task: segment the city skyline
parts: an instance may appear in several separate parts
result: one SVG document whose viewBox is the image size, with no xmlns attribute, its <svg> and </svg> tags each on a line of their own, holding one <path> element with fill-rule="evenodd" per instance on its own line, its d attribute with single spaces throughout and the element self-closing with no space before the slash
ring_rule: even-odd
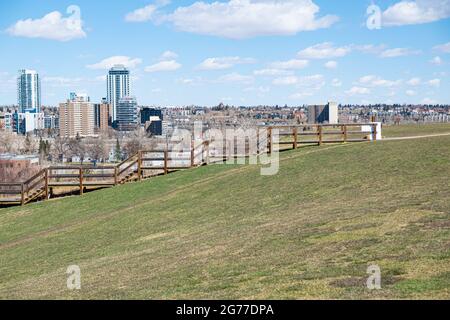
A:
<svg viewBox="0 0 450 320">
<path fill-rule="evenodd" d="M 106 80 L 109 68 L 122 63 L 129 71 L 133 89 L 131 95 L 136 96 L 140 105 L 216 105 L 220 102 L 237 105 L 279 104 L 296 105 L 320 103 L 329 99 L 344 103 L 450 103 L 449 83 L 450 45 L 449 28 L 450 0 L 412 1 L 408 7 L 404 1 L 374 1 L 380 10 L 379 26 L 371 0 L 349 4 L 315 0 L 265 1 L 238 0 L 217 2 L 171 1 L 135 1 L 123 2 L 43 1 L 37 7 L 23 1 L 0 4 L 0 40 L 4 49 L 0 63 L 0 104 L 17 104 L 17 70 L 26 69 L 36 70 L 41 77 L 42 105 L 56 105 L 66 99 L 70 91 L 85 92 L 97 102 L 107 95 Z M 258 19 L 249 17 L 248 12 L 258 12 Z"/>
</svg>

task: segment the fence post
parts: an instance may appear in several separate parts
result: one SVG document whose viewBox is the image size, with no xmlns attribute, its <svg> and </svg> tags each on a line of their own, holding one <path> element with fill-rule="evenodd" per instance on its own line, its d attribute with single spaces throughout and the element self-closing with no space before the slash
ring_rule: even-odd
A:
<svg viewBox="0 0 450 320">
<path fill-rule="evenodd" d="M 297 127 L 294 127 L 293 130 L 293 139 L 294 137 L 293 148 L 294 150 L 297 149 L 298 145 L 297 139 L 298 135 L 298 131 Z"/>
<path fill-rule="evenodd" d="M 257 157 L 259 155 L 260 147 L 260 142 L 259 127 L 257 127 L 256 132 L 256 153 Z"/>
<path fill-rule="evenodd" d="M 206 154 L 206 165 L 209 165 L 209 141 L 207 141 L 205 142 Z"/>
<path fill-rule="evenodd" d="M 45 185 L 44 189 L 45 187 L 44 193 L 45 191 L 45 200 L 48 200 L 49 198 L 49 169 L 47 168 L 43 170 L 45 170 Z"/>
<path fill-rule="evenodd" d="M 319 125 L 318 128 L 319 134 L 318 132 L 319 136 L 319 141 L 318 145 L 321 146 L 323 143 L 323 129 L 321 125 Z"/>
<path fill-rule="evenodd" d="M 21 185 L 21 204 L 22 206 L 25 205 L 25 186 L 23 182 Z"/>
<path fill-rule="evenodd" d="M 168 173 L 168 152 L 167 148 L 164 152 L 164 174 L 167 175 Z"/>
<path fill-rule="evenodd" d="M 140 149 L 138 152 L 138 181 L 141 181 L 142 173 L 142 168 L 141 170 L 142 164 L 142 152 Z"/>
<path fill-rule="evenodd" d="M 83 195 L 83 168 L 80 167 L 79 172 L 79 183 L 80 195 Z"/>
<path fill-rule="evenodd" d="M 225 162 L 227 161 L 227 143 L 226 136 L 223 140 L 222 145 L 223 143 L 222 148 L 222 161 Z"/>
<path fill-rule="evenodd" d="M 190 158 L 191 164 L 191 168 L 195 166 L 194 152 L 195 140 L 192 139 L 191 142 Z"/>
<path fill-rule="evenodd" d="M 344 142 L 346 143 L 348 139 L 347 126 L 348 125 L 344 125 L 343 127 L 344 137 Z"/>
<path fill-rule="evenodd" d="M 114 169 L 114 185 L 117 186 L 118 184 L 118 166 L 115 166 Z"/>
<path fill-rule="evenodd" d="M 377 140 L 377 124 L 373 124 L 372 127 L 373 125 L 373 130 L 372 128 L 373 134 L 373 141 L 376 142 Z"/>
<path fill-rule="evenodd" d="M 267 142 L 268 146 L 268 153 L 269 155 L 272 154 L 272 147 L 273 149 L 272 142 L 272 127 L 269 127 L 268 130 Z"/>
</svg>

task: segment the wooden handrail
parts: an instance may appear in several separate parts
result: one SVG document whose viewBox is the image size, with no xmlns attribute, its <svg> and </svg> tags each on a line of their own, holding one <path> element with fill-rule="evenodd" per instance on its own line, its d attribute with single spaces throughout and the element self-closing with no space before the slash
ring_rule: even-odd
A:
<svg viewBox="0 0 450 320">
<path fill-rule="evenodd" d="M 43 174 L 45 173 L 45 169 L 44 169 L 40 171 L 32 177 L 23 183 L 26 185 L 27 185 L 39 177 Z"/>
<path fill-rule="evenodd" d="M 131 161 L 131 159 L 138 156 L 138 153 L 137 153 L 133 155 L 128 158 L 120 163 L 120 164 L 117 165 L 117 167 L 119 167 L 126 163 L 126 162 Z"/>
<path fill-rule="evenodd" d="M 119 170 L 119 173 L 118 174 L 120 175 L 127 170 L 136 164 L 138 160 L 135 160 L 128 165 L 128 166 L 123 169 Z"/>
<path fill-rule="evenodd" d="M 115 186 L 120 183 L 147 178 L 153 175 L 145 175 L 145 170 L 163 170 L 163 174 L 167 174 L 173 170 L 186 169 L 200 165 L 209 164 L 211 159 L 222 158 L 223 162 L 231 158 L 253 156 L 250 146 L 250 141 L 254 141 L 255 136 L 251 137 L 245 137 L 245 149 L 244 154 L 237 154 L 236 150 L 229 151 L 230 142 L 235 146 L 236 138 L 219 140 L 213 138 L 197 144 L 195 140 L 191 140 L 190 149 L 175 150 L 170 148 L 162 150 L 142 150 L 119 163 L 115 165 L 101 166 L 86 165 L 82 166 L 52 166 L 42 170 L 24 182 L 20 183 L 0 183 L 0 188 L 10 188 L 6 190 L 0 190 L 0 194 L 12 194 L 21 196 L 16 202 L 22 205 L 44 196 L 48 200 L 50 189 L 60 186 L 78 187 L 81 196 L 85 187 L 94 187 Z M 313 124 L 264 126 L 268 129 L 266 135 L 261 135 L 259 128 L 256 137 L 256 142 L 260 144 L 256 151 L 256 155 L 263 153 L 271 154 L 275 149 L 275 145 L 291 145 L 294 150 L 304 144 L 314 144 L 356 142 L 369 141 L 365 138 L 348 138 L 353 134 L 363 134 L 364 132 L 348 130 L 349 127 L 368 126 L 372 128 L 371 133 L 373 142 L 377 140 L 377 125 L 373 123 L 367 124 Z M 280 130 L 279 136 L 290 136 L 292 140 L 288 139 L 277 142 L 273 141 L 273 129 L 283 129 L 288 127 L 290 131 Z M 221 155 L 210 154 L 210 147 L 217 151 L 221 149 L 212 145 L 214 141 L 222 142 L 223 149 Z M 308 141 L 300 139 L 301 136 L 316 136 L 317 140 Z M 124 177 L 122 174 L 137 164 L 137 178 L 135 169 Z M 341 140 L 333 138 L 324 140 L 324 136 L 337 135 Z M 48 180 L 55 179 L 73 179 L 65 182 Z M 153 166 L 143 162 L 163 162 Z M 69 173 L 58 173 L 57 170 L 67 170 Z M 305 128 L 314 128 L 314 131 L 305 131 Z M 326 128 L 337 128 L 337 130 L 323 130 Z M 185 161 L 186 163 L 178 163 L 174 161 Z M 43 187 L 35 188 L 42 183 Z M 155 154 L 162 153 L 162 157 Z M 70 170 L 77 170 L 71 174 Z M 104 178 L 110 180 L 100 180 Z M 101 170 L 105 172 L 97 172 Z"/>
</svg>

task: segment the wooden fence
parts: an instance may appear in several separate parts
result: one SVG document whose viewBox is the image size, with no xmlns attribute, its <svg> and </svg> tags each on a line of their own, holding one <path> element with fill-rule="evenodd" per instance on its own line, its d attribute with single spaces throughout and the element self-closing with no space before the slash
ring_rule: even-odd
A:
<svg viewBox="0 0 450 320">
<path fill-rule="evenodd" d="M 249 137 L 245 142 L 243 150 L 236 148 L 235 136 L 232 140 L 225 138 L 221 141 L 213 139 L 196 143 L 193 139 L 190 148 L 179 149 L 175 146 L 152 150 L 142 150 L 117 165 L 101 166 L 52 166 L 44 169 L 26 181 L 19 183 L 0 183 L 0 205 L 24 205 L 30 202 L 73 194 L 83 195 L 84 192 L 97 189 L 111 187 L 130 182 L 138 181 L 159 175 L 165 175 L 174 171 L 192 168 L 220 161 L 225 161 L 236 158 L 275 152 L 278 143 L 278 150 L 295 149 L 303 145 L 312 144 L 321 145 L 327 143 L 338 143 L 372 141 L 377 141 L 377 129 L 376 124 L 341 124 L 339 125 L 312 125 L 278 126 L 265 127 L 264 136 L 261 136 L 259 129 L 256 137 Z M 371 133 L 362 132 L 362 126 L 371 126 Z M 277 143 L 273 140 L 274 136 L 277 131 L 280 139 Z M 250 142 L 253 138 L 257 145 L 254 149 Z"/>
</svg>

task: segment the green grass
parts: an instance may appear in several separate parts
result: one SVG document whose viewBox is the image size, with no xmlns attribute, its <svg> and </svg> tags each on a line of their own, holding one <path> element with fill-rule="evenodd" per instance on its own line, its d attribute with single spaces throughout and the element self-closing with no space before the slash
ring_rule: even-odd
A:
<svg viewBox="0 0 450 320">
<path fill-rule="evenodd" d="M 125 299 L 141 298 L 186 299 L 294 299 L 307 298 L 358 299 L 423 298 L 450 299 L 450 165 L 450 136 L 414 140 L 310 147 L 282 153 L 279 173 L 274 176 L 260 176 L 259 166 L 214 165 L 172 174 L 167 176 L 74 197 L 0 210 L 0 298 Z M 366 270 L 369 264 L 379 264 L 382 274 L 382 290 L 371 291 L 365 288 Z M 66 268 L 73 264 L 80 265 L 82 274 L 82 291 L 69 291 L 66 287 Z"/>
<path fill-rule="evenodd" d="M 437 124 L 406 124 L 398 126 L 391 125 L 387 125 L 383 127 L 382 134 L 385 137 L 396 137 L 415 136 L 422 135 L 437 134 L 450 133 L 450 123 L 441 123 Z"/>
</svg>

